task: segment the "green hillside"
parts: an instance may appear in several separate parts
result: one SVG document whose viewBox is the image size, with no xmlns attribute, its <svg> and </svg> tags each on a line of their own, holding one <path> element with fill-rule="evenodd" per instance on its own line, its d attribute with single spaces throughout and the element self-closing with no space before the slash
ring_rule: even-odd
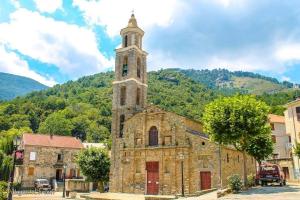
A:
<svg viewBox="0 0 300 200">
<path fill-rule="evenodd" d="M 29 92 L 41 90 L 46 88 L 48 87 L 32 79 L 20 76 L 4 73 L 0 72 L 0 100 L 7 100 L 15 98 L 15 97 L 24 95 L 29 93 Z"/>
<path fill-rule="evenodd" d="M 55 86 L 42 91 L 31 93 L 24 97 L 19 97 L 13 100 L 6 102 L 0 103 L 0 130 L 3 131 L 28 127 L 34 132 L 49 133 L 77 136 L 90 142 L 109 141 L 111 121 L 112 82 L 114 78 L 114 72 L 107 72 L 84 77 L 76 81 L 70 81 L 64 84 Z M 210 88 L 188 77 L 183 73 L 170 69 L 172 70 L 162 70 L 149 73 L 148 103 L 152 103 L 161 107 L 166 110 L 171 111 L 195 120 L 200 121 L 206 104 L 221 95 L 231 95 L 234 93 L 225 93 L 217 89 Z M 281 106 L 292 100 L 300 93 L 297 91 L 291 91 L 272 94 L 265 93 L 256 97 L 267 102 L 271 106 L 274 113 L 282 114 L 284 108 Z"/>
<path fill-rule="evenodd" d="M 277 79 L 250 72 L 246 72 L 238 71 L 232 72 L 228 70 L 224 69 L 202 70 L 196 70 L 190 69 L 192 70 L 172 69 L 183 73 L 187 76 L 196 81 L 205 85 L 210 88 L 219 90 L 224 93 L 227 94 L 238 92 L 256 94 L 260 95 L 266 93 L 275 93 L 279 92 L 292 90 L 294 84 L 286 81 L 280 83 Z"/>
</svg>

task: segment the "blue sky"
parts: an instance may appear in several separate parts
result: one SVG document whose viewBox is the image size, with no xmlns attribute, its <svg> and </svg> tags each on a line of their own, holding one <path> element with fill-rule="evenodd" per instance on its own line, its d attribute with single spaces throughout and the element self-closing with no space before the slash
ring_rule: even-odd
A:
<svg viewBox="0 0 300 200">
<path fill-rule="evenodd" d="M 300 1 L 296 0 L 283 1 L 279 0 L 155 0 L 148 1 L 144 0 L 0 0 L 0 71 L 29 77 L 50 86 L 55 84 L 77 79 L 82 76 L 110 70 L 114 67 L 114 49 L 120 45 L 119 31 L 126 25 L 133 8 L 139 25 L 145 32 L 143 48 L 149 53 L 148 60 L 148 71 L 174 67 L 201 69 L 226 68 L 230 70 L 239 70 L 256 72 L 283 80 L 300 83 Z"/>
</svg>

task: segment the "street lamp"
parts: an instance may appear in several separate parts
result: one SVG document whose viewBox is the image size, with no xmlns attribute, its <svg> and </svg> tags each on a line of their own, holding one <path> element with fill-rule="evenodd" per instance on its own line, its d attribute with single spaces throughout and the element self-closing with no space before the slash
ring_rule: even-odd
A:
<svg viewBox="0 0 300 200">
<path fill-rule="evenodd" d="M 17 137 L 14 137 L 13 142 L 13 167 L 10 173 L 9 180 L 8 196 L 8 200 L 12 200 L 13 183 L 14 179 L 15 164 L 16 160 L 16 152 L 21 142 L 21 140 L 19 136 L 15 136 Z"/>
<path fill-rule="evenodd" d="M 179 152 L 178 158 L 179 156 L 179 160 L 181 160 L 181 191 L 182 189 L 181 193 L 182 191 L 182 197 L 184 197 L 184 165 L 183 167 L 184 161 L 184 154 L 182 151 L 180 154 Z"/>
<path fill-rule="evenodd" d="M 63 166 L 64 171 L 63 176 L 63 198 L 65 198 L 65 190 L 66 190 L 65 186 L 66 172 L 67 165 L 65 163 Z"/>
</svg>

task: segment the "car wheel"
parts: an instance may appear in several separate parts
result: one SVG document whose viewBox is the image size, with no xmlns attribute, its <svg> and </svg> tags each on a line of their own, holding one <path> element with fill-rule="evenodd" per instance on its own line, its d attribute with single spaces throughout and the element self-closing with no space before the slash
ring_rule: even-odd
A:
<svg viewBox="0 0 300 200">
<path fill-rule="evenodd" d="M 283 182 L 281 180 L 280 182 L 280 186 L 282 187 L 283 186 Z"/>
</svg>

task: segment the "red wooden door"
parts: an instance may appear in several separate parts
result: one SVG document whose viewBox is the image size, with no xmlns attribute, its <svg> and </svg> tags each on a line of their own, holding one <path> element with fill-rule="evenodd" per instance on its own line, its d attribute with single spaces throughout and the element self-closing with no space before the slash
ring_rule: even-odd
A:
<svg viewBox="0 0 300 200">
<path fill-rule="evenodd" d="M 212 189 L 211 188 L 211 172 L 200 172 L 201 189 L 202 190 Z"/>
<path fill-rule="evenodd" d="M 147 177 L 147 194 L 152 195 L 157 195 L 159 192 L 159 163 L 157 162 L 148 162 L 146 163 Z"/>
</svg>

